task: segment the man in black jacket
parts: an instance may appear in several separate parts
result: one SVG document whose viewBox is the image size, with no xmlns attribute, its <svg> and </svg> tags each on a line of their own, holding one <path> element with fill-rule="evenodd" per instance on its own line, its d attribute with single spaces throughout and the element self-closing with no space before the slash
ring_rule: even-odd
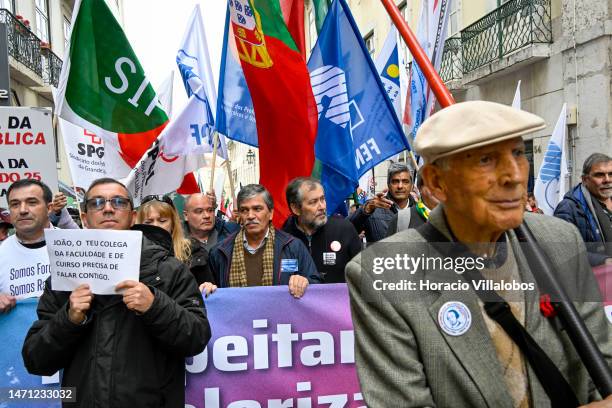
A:
<svg viewBox="0 0 612 408">
<path fill-rule="evenodd" d="M 388 190 L 387 194 L 382 193 L 378 193 L 375 198 L 369 200 L 354 213 L 349 219 L 358 231 L 365 231 L 366 238 L 369 243 L 376 242 L 386 237 L 389 223 L 394 215 L 402 211 L 410 211 L 410 207 L 415 204 L 410 195 L 413 186 L 410 171 L 406 165 L 398 163 L 393 163 L 388 167 L 387 184 Z"/>
<path fill-rule="evenodd" d="M 171 245 L 158 228 L 148 227 L 144 233 L 139 282 L 125 281 L 116 286 L 121 295 L 94 296 L 85 283 L 70 293 L 54 291 L 48 279 L 37 310 L 39 320 L 34 323 L 26 337 L 22 352 L 25 365 L 30 373 L 38 375 L 50 375 L 63 368 L 62 387 L 76 387 L 76 407 L 184 407 L 184 358 L 202 352 L 210 338 L 211 332 L 203 307 L 203 301 L 194 279 L 185 266 L 172 256 Z M 85 207 L 82 219 L 85 226 L 91 229 L 128 230 L 136 218 L 132 200 L 125 186 L 112 179 L 101 179 L 94 182 L 85 195 Z"/>
<path fill-rule="evenodd" d="M 612 263 L 612 158 L 602 153 L 594 153 L 587 158 L 583 164 L 582 181 L 566 194 L 557 206 L 554 212 L 554 216 L 574 224 L 578 229 L 587 247 L 589 262 L 592 266 Z"/>
<path fill-rule="evenodd" d="M 344 218 L 326 216 L 326 204 L 323 186 L 316 179 L 301 177 L 291 181 L 286 189 L 286 198 L 293 214 L 284 224 L 283 230 L 300 239 L 307 247 L 324 282 L 329 283 L 345 282 L 344 268 L 346 264 L 361 251 L 361 241 L 353 225 Z"/>
<path fill-rule="evenodd" d="M 190 269 L 199 285 L 205 282 L 210 282 L 217 285 L 208 263 L 210 249 L 216 244 L 241 228 L 238 224 L 231 222 L 227 222 L 219 217 L 215 218 L 215 211 L 217 206 L 214 192 L 210 193 L 204 194 L 199 193 L 188 196 L 185 201 L 183 214 L 185 219 L 185 229 L 191 242 L 191 254 Z"/>
<path fill-rule="evenodd" d="M 398 232 L 411 228 L 417 228 L 427 222 L 429 216 L 429 212 L 435 208 L 439 202 L 428 186 L 426 186 L 420 170 L 417 176 L 417 188 L 421 197 L 416 203 L 416 204 L 409 207 L 409 211 L 405 211 L 399 212 L 393 216 L 388 225 L 387 234 L 387 238 Z"/>
</svg>

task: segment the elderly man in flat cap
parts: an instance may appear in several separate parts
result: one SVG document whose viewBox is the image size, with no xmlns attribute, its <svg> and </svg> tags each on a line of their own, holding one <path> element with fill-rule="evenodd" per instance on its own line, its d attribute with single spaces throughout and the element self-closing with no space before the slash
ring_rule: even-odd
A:
<svg viewBox="0 0 612 408">
<path fill-rule="evenodd" d="M 362 390 L 367 407 L 574 407 L 600 399 L 576 351 L 546 302 L 541 302 L 532 260 L 528 260 L 513 230 L 523 223 L 533 234 L 548 258 L 559 282 L 565 287 L 608 363 L 612 360 L 611 325 L 606 321 L 597 286 L 588 263 L 583 242 L 575 227 L 551 217 L 524 213 L 529 168 L 522 136 L 545 127 L 544 121 L 535 115 L 491 102 L 473 101 L 454 105 L 440 111 L 424 123 L 417 134 L 415 149 L 424 159 L 423 177 L 440 204 L 430 214 L 428 222 L 419 228 L 406 230 L 380 242 L 353 259 L 346 267 L 355 333 L 356 361 Z M 592 407 L 609 406 L 612 400 L 593 403 Z"/>
</svg>

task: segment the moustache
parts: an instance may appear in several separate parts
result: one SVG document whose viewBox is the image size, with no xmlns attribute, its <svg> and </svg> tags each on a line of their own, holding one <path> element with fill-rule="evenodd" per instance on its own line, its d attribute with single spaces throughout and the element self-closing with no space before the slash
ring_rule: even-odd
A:
<svg viewBox="0 0 612 408">
<path fill-rule="evenodd" d="M 244 224 L 245 226 L 252 225 L 260 225 L 261 223 L 259 221 L 255 220 L 251 221 L 249 221 Z"/>
</svg>

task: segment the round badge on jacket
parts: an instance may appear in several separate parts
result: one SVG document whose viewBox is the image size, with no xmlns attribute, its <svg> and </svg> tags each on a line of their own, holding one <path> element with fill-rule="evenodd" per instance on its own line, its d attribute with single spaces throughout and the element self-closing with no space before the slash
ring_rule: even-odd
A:
<svg viewBox="0 0 612 408">
<path fill-rule="evenodd" d="M 471 325 L 471 313 L 467 306 L 464 303 L 456 301 L 452 301 L 444 304 L 440 309 L 438 315 L 438 322 L 443 331 L 449 335 L 454 336 L 458 336 L 462 335 L 468 331 Z"/>
<path fill-rule="evenodd" d="M 333 241 L 330 245 L 331 250 L 335 252 L 336 252 L 340 251 L 341 247 L 341 243 L 338 241 Z"/>
</svg>

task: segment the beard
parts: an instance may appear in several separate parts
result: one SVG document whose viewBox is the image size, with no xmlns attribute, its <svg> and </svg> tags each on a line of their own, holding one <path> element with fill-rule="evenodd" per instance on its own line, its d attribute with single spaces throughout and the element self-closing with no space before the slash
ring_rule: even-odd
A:
<svg viewBox="0 0 612 408">
<path fill-rule="evenodd" d="M 326 224 L 327 220 L 327 217 L 328 216 L 324 215 L 319 217 L 316 216 L 311 219 L 306 221 L 306 225 L 310 228 L 314 230 L 315 230 L 321 227 Z"/>
<path fill-rule="evenodd" d="M 606 199 L 612 197 L 612 183 L 609 183 L 602 185 L 600 189 L 599 190 L 602 197 Z"/>
</svg>

